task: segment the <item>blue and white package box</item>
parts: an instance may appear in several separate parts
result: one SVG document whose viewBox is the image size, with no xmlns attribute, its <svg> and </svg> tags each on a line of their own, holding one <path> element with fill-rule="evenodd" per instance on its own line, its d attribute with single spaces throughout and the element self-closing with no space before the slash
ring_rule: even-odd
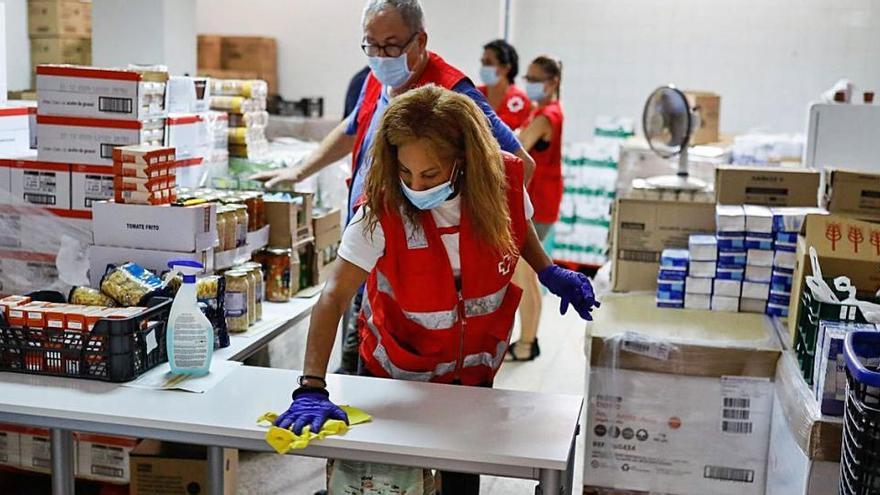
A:
<svg viewBox="0 0 880 495">
<path fill-rule="evenodd" d="M 772 267 L 766 266 L 747 265 L 745 272 L 745 280 L 757 282 L 770 282 L 772 274 Z"/>
<path fill-rule="evenodd" d="M 856 331 L 877 331 L 877 327 L 872 324 L 863 324 L 823 321 L 820 322 L 814 371 L 814 388 L 823 414 L 835 416 L 843 416 L 846 390 L 846 366 L 843 353 L 844 339 L 849 332 Z"/>
<path fill-rule="evenodd" d="M 689 275 L 693 277 L 711 278 L 715 276 L 716 269 L 717 265 L 715 261 L 692 261 L 689 266 Z"/>
<path fill-rule="evenodd" d="M 754 299 L 743 297 L 740 300 L 740 304 L 739 311 L 745 313 L 749 313 L 764 314 L 766 310 L 767 301 L 763 299 Z"/>
<path fill-rule="evenodd" d="M 660 266 L 664 268 L 668 267 L 677 268 L 687 268 L 689 257 L 689 252 L 685 249 L 677 249 L 667 248 L 661 252 Z"/>
<path fill-rule="evenodd" d="M 748 251 L 750 249 L 773 250 L 773 243 L 772 234 L 765 234 L 747 233 L 745 239 L 745 247 Z"/>
<path fill-rule="evenodd" d="M 766 267 L 772 267 L 774 260 L 774 251 L 770 250 L 754 249 L 749 249 L 747 253 L 747 265 Z"/>
<path fill-rule="evenodd" d="M 789 304 L 782 305 L 768 302 L 766 312 L 767 315 L 774 316 L 782 318 L 788 317 L 789 311 Z"/>
<path fill-rule="evenodd" d="M 774 237 L 775 242 L 778 244 L 780 243 L 786 245 L 794 245 L 796 246 L 799 233 L 797 232 L 777 232 Z"/>
<path fill-rule="evenodd" d="M 718 233 L 729 232 L 744 232 L 746 229 L 746 218 L 744 208 L 740 205 L 716 205 L 716 229 Z"/>
<path fill-rule="evenodd" d="M 713 295 L 738 298 L 740 297 L 742 282 L 734 280 L 727 280 L 715 279 L 713 287 Z"/>
<path fill-rule="evenodd" d="M 685 309 L 700 310 L 711 310 L 711 302 L 712 296 L 707 294 L 686 293 L 685 297 L 684 306 Z"/>
<path fill-rule="evenodd" d="M 789 269 L 793 269 L 796 267 L 797 259 L 795 252 L 777 250 L 774 255 L 773 266 L 783 268 Z"/>
<path fill-rule="evenodd" d="M 697 234 L 693 234 L 689 236 L 689 254 L 691 262 L 698 261 L 716 261 L 717 257 L 717 241 L 715 235 Z"/>
<path fill-rule="evenodd" d="M 670 301 L 683 301 L 685 296 L 685 291 L 662 291 L 658 289 L 656 296 L 657 300 Z"/>
<path fill-rule="evenodd" d="M 658 280 L 668 280 L 683 281 L 687 276 L 687 269 L 671 268 L 661 268 L 658 273 Z"/>
<path fill-rule="evenodd" d="M 694 294 L 711 295 L 713 287 L 713 278 L 689 277 L 687 279 L 685 286 L 685 290 L 687 294 Z"/>
<path fill-rule="evenodd" d="M 779 305 L 788 306 L 790 302 L 791 294 L 789 290 L 789 292 L 781 291 L 775 291 L 771 288 L 768 299 L 768 303 L 776 304 Z"/>
<path fill-rule="evenodd" d="M 744 281 L 742 284 L 741 298 L 755 299 L 767 301 L 769 297 L 770 287 L 769 283 L 756 282 L 748 281 Z"/>
<path fill-rule="evenodd" d="M 786 292 L 790 292 L 793 284 L 793 275 L 786 273 L 784 273 L 774 269 L 771 273 L 771 291 Z"/>
<path fill-rule="evenodd" d="M 772 234 L 773 230 L 773 215 L 769 207 L 754 205 L 746 205 L 743 207 L 746 218 L 746 226 L 745 230 L 750 233 L 763 233 Z"/>
<path fill-rule="evenodd" d="M 716 237 L 717 241 L 717 245 L 719 252 L 741 252 L 745 250 L 745 232 L 739 232 L 737 233 L 718 233 Z"/>
<path fill-rule="evenodd" d="M 797 249 L 797 243 L 794 244 L 774 241 L 773 246 L 774 250 L 795 253 Z"/>
<path fill-rule="evenodd" d="M 658 279 L 658 292 L 662 291 L 667 292 L 672 292 L 685 293 L 685 282 L 683 281 Z"/>
<path fill-rule="evenodd" d="M 738 280 L 740 281 L 744 279 L 745 272 L 745 268 L 721 268 L 719 267 L 716 271 L 716 278 L 722 280 Z"/>
<path fill-rule="evenodd" d="M 770 209 L 773 216 L 773 226 L 774 232 L 795 233 L 795 236 L 801 231 L 806 215 L 811 214 L 828 214 L 824 208 L 812 207 L 774 207 Z M 796 236 L 794 241 L 796 243 Z"/>
<path fill-rule="evenodd" d="M 747 253 L 744 251 L 732 251 L 728 252 L 718 252 L 718 266 L 721 267 L 731 268 L 740 267 L 745 267 L 747 260 Z"/>
<path fill-rule="evenodd" d="M 740 299 L 737 297 L 732 297 L 716 295 L 712 295 L 711 311 L 738 312 Z"/>
<path fill-rule="evenodd" d="M 684 299 L 680 300 L 659 299 L 659 297 L 656 301 L 656 306 L 662 308 L 666 308 L 679 309 L 684 308 Z"/>
</svg>

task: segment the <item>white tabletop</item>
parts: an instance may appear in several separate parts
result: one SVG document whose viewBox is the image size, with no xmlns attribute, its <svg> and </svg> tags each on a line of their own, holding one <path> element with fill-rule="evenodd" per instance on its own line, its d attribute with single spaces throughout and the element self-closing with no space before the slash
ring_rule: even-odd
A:
<svg viewBox="0 0 880 495">
<path fill-rule="evenodd" d="M 374 422 L 356 427 L 344 436 L 327 438 L 296 454 L 420 466 L 536 479 L 536 469 L 565 470 L 582 406 L 582 397 L 397 381 L 373 378 L 330 375 L 327 384 L 336 403 L 358 406 L 372 415 Z M 255 450 L 269 450 L 263 439 L 265 432 L 254 420 L 266 411 L 282 412 L 288 407 L 298 371 L 248 367 L 241 367 L 206 394 L 135 389 L 107 383 L 0 372 L 0 421 L 95 432 Z"/>
<path fill-rule="evenodd" d="M 286 303 L 279 303 L 263 302 L 263 318 L 246 332 L 239 334 L 230 332 L 230 346 L 214 351 L 214 359 L 242 361 L 261 348 L 276 337 L 309 316 L 319 296 L 315 296 L 308 298 L 294 298 Z"/>
</svg>

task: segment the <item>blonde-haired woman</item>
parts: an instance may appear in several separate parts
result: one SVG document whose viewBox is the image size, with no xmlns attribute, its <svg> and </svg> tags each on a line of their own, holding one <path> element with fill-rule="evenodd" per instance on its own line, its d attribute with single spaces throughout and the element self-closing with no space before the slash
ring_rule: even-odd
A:
<svg viewBox="0 0 880 495">
<path fill-rule="evenodd" d="M 510 282 L 520 256 L 539 273 L 549 290 L 563 299 L 563 313 L 570 303 L 585 319 L 597 304 L 587 277 L 555 266 L 544 251 L 530 219 L 533 211 L 523 186 L 523 164 L 518 158 L 500 151 L 480 109 L 468 98 L 435 86 L 425 86 L 396 97 L 384 113 L 372 152 L 373 162 L 366 184 L 367 205 L 359 210 L 344 234 L 338 257 L 311 317 L 304 369 L 290 409 L 279 418 L 276 425 L 299 432 L 306 425 L 316 432 L 328 418 L 346 420 L 344 412 L 330 401 L 324 378 L 340 318 L 358 287 L 366 281 L 366 292 L 359 320 L 361 374 L 376 377 L 490 387 L 507 349 L 521 290 Z M 479 476 L 443 472 L 443 494 L 474 494 L 479 492 Z"/>
</svg>

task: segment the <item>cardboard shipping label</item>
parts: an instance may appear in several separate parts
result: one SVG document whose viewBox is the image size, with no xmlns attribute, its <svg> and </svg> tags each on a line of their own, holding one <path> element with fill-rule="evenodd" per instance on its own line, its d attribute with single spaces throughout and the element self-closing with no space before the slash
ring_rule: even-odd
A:
<svg viewBox="0 0 880 495">
<path fill-rule="evenodd" d="M 764 493 L 772 404 L 773 387 L 769 379 L 738 377 L 712 378 L 597 368 L 591 374 L 591 396 L 589 401 L 585 479 L 592 485 L 624 490 L 649 491 L 653 493 L 710 493 L 714 495 L 760 495 Z"/>
</svg>

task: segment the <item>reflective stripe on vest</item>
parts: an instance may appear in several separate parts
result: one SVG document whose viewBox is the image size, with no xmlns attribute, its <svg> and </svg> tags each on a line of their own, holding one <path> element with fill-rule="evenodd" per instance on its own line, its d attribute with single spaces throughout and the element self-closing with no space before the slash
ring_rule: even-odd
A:
<svg viewBox="0 0 880 495">
<path fill-rule="evenodd" d="M 482 316 L 493 313 L 499 309 L 506 295 L 509 284 L 506 284 L 499 290 L 492 294 L 478 298 L 464 299 L 465 313 L 467 317 L 471 317 Z"/>
<path fill-rule="evenodd" d="M 426 382 L 437 376 L 442 376 L 453 372 L 456 367 L 456 361 L 437 364 L 433 372 L 417 372 L 405 370 L 398 367 L 392 363 L 383 344 L 380 333 L 374 324 L 372 310 L 369 301 L 369 297 L 364 297 L 362 309 L 367 326 L 377 340 L 377 344 L 373 352 L 373 357 L 388 375 L 392 378 L 413 381 L 421 381 Z"/>
<path fill-rule="evenodd" d="M 508 346 L 506 341 L 502 342 L 499 342 L 496 347 L 496 351 L 494 355 L 488 352 L 483 352 L 476 354 L 466 355 L 463 361 L 463 367 L 486 366 L 491 368 L 494 370 L 500 367 L 503 358 Z"/>
</svg>

